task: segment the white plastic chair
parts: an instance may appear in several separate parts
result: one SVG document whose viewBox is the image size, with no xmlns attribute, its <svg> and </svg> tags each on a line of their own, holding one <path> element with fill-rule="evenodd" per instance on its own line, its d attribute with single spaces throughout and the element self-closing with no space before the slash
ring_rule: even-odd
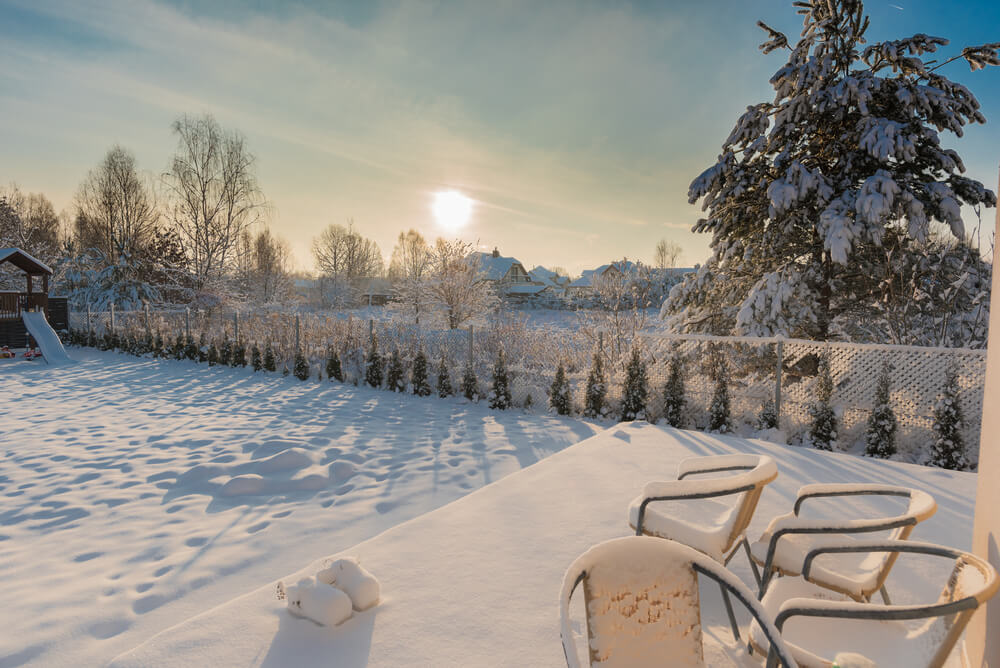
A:
<svg viewBox="0 0 1000 668">
<path fill-rule="evenodd" d="M 1000 586 L 995 569 L 986 561 L 969 553 L 933 544 L 908 541 L 853 541 L 852 543 L 819 547 L 809 552 L 802 567 L 803 578 L 781 578 L 767 593 L 762 602 L 800 666 L 829 668 L 836 652 L 851 652 L 879 666 L 924 666 L 935 668 L 949 664 L 968 665 L 963 650 L 955 657 L 950 656 L 974 611 L 994 595 Z M 929 604 L 905 605 L 884 605 L 859 602 L 812 585 L 816 558 L 825 554 L 851 553 L 912 553 L 947 558 L 953 561 L 951 572 L 937 601 Z M 751 647 L 763 653 L 769 645 L 772 632 L 753 625 L 750 633 Z"/>
<path fill-rule="evenodd" d="M 573 592 L 582 582 L 585 596 L 590 666 L 643 667 L 654 665 L 687 666 L 705 666 L 698 581 L 698 573 L 710 577 L 745 605 L 758 623 L 764 637 L 771 638 L 771 653 L 785 666 L 796 666 L 795 662 L 776 629 L 751 591 L 735 576 L 715 560 L 689 547 L 673 541 L 641 536 L 612 539 L 596 545 L 575 560 L 564 576 L 560 600 L 561 634 L 566 661 L 570 668 L 578 668 L 582 665 L 577 654 L 570 622 L 569 607 Z"/>
<path fill-rule="evenodd" d="M 799 576 L 806 555 L 812 549 L 826 545 L 840 545 L 855 538 L 851 535 L 887 531 L 887 540 L 907 540 L 916 524 L 934 515 L 937 507 L 933 498 L 927 493 L 911 488 L 873 484 L 813 484 L 800 487 L 792 512 L 773 519 L 758 541 L 750 546 L 751 559 L 762 567 L 759 596 L 763 597 L 775 574 Z M 876 591 L 880 591 L 885 603 L 890 603 L 884 583 L 897 557 L 897 552 L 870 555 L 859 563 L 840 562 L 815 567 L 812 580 L 815 584 L 847 596 L 859 602 L 867 602 Z M 874 517 L 831 519 L 812 519 L 798 516 L 803 503 L 810 499 L 853 496 L 881 496 L 908 498 L 907 510 L 899 514 Z"/>
<path fill-rule="evenodd" d="M 629 524 L 638 534 L 674 540 L 694 548 L 726 566 L 742 546 L 750 559 L 746 530 L 752 519 L 764 487 L 776 478 L 778 473 L 774 459 L 766 455 L 731 454 L 727 455 L 687 458 L 679 462 L 677 480 L 646 483 L 641 495 L 632 501 L 629 508 Z M 735 639 L 740 637 L 727 593 L 723 587 L 723 597 Z M 720 477 L 692 479 L 687 477 L 706 473 L 730 473 Z M 755 579 L 760 585 L 760 577 L 755 563 L 749 559 Z"/>
</svg>

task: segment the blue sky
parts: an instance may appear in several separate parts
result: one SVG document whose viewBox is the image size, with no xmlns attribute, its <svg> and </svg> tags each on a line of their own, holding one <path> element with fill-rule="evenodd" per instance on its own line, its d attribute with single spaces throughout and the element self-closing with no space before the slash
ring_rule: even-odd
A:
<svg viewBox="0 0 1000 668">
<path fill-rule="evenodd" d="M 47 194 L 59 209 L 70 209 L 80 181 L 114 142 L 133 150 L 142 168 L 155 175 L 165 170 L 175 142 L 168 126 L 181 113 L 212 112 L 223 125 L 241 130 L 257 156 L 260 180 L 273 207 L 271 226 L 291 243 L 300 268 L 310 269 L 309 241 L 326 225 L 350 219 L 388 255 L 398 231 L 413 227 L 432 238 L 441 234 L 429 212 L 433 192 L 456 188 L 477 200 L 472 219 L 461 236 L 534 265 L 562 266 L 574 272 L 623 256 L 650 261 L 656 241 L 663 236 L 681 243 L 685 265 L 705 260 L 709 238 L 688 232 L 700 211 L 685 198 L 689 182 L 713 161 L 740 112 L 749 104 L 772 97 L 767 79 L 784 62 L 781 54 L 760 55 L 757 18 L 796 36 L 800 23 L 788 0 L 673 2 L 365 2 L 361 3 L 163 0 L 0 0 L 0 181 Z M 870 41 L 926 32 L 952 39 L 947 56 L 963 45 L 1000 40 L 1000 2 L 895 1 L 865 3 L 872 20 Z M 964 156 L 969 175 L 995 189 L 1000 146 L 1000 68 L 973 73 L 961 62 L 946 71 L 977 94 L 989 123 L 968 129 L 965 139 L 944 138 Z"/>
</svg>

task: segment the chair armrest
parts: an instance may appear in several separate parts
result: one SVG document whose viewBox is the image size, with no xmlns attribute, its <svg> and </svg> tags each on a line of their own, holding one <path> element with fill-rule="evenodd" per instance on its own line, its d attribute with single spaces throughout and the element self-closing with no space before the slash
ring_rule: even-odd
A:
<svg viewBox="0 0 1000 668">
<path fill-rule="evenodd" d="M 847 483 L 834 483 L 830 484 L 811 484 L 800 487 L 794 507 L 794 514 L 797 516 L 802 505 L 807 499 L 814 498 L 845 496 L 874 495 L 911 497 L 911 490 L 905 487 L 875 484 Z"/>
<path fill-rule="evenodd" d="M 916 605 L 883 605 L 850 601 L 819 601 L 809 598 L 792 598 L 783 603 L 775 620 L 775 625 L 780 632 L 788 619 L 795 616 L 831 618 L 864 619 L 887 621 L 903 621 L 929 618 L 952 614 L 977 607 L 979 603 L 975 597 L 971 596 L 953 602 Z"/>
<path fill-rule="evenodd" d="M 804 579 L 810 580 L 810 572 L 815 559 L 824 554 L 863 553 L 883 552 L 906 553 L 914 553 L 958 559 L 964 555 L 962 551 L 939 545 L 924 542 L 891 540 L 882 541 L 853 541 L 849 543 L 827 545 L 815 548 L 809 551 L 804 559 L 801 573 Z"/>
<path fill-rule="evenodd" d="M 685 480 L 654 482 L 647 483 L 643 489 L 641 501 L 636 521 L 636 535 L 641 535 L 647 506 L 653 502 L 683 500 L 692 500 L 727 496 L 747 492 L 754 489 L 755 485 L 751 484 L 733 488 L 732 482 L 724 479 L 713 479 L 711 480 Z"/>
</svg>

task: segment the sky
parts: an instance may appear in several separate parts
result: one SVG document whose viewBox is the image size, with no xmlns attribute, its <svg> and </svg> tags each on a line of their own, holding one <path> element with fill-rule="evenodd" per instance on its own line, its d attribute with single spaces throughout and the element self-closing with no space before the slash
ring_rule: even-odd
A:
<svg viewBox="0 0 1000 668">
<path fill-rule="evenodd" d="M 680 244 L 682 267 L 706 260 L 710 237 L 689 232 L 701 210 L 687 201 L 688 184 L 713 161 L 745 106 L 774 98 L 767 79 L 785 62 L 782 53 L 760 54 L 758 18 L 794 38 L 802 25 L 789 0 L 633 2 L 495 0 L 479 2 L 279 2 L 220 0 L 0 0 L 0 184 L 17 183 L 23 191 L 45 193 L 59 210 L 72 210 L 78 185 L 114 143 L 133 151 L 141 168 L 158 178 L 177 145 L 169 127 L 180 115 L 210 113 L 225 127 L 245 134 L 269 208 L 270 227 L 289 242 L 298 270 L 312 270 L 311 241 L 325 226 L 353 221 L 358 231 L 376 241 L 387 259 L 400 231 L 415 228 L 428 238 L 457 236 L 535 266 L 562 267 L 574 273 L 623 257 L 651 262 L 656 242 L 663 237 Z M 929 33 L 953 40 L 942 54 L 953 55 L 964 45 L 1000 41 L 1000 4 L 992 0 L 869 0 L 869 41 Z M 1000 159 L 1000 67 L 974 73 L 961 61 L 945 71 L 977 94 L 989 123 L 969 128 L 962 140 L 945 134 L 944 143 L 959 150 L 969 174 L 995 190 Z M 471 219 L 458 233 L 442 228 L 431 213 L 434 194 L 454 189 L 473 199 Z"/>
</svg>

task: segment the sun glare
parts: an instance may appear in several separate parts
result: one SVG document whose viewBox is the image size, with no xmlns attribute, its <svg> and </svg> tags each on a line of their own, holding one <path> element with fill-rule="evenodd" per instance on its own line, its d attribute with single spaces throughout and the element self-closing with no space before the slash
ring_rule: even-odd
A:
<svg viewBox="0 0 1000 668">
<path fill-rule="evenodd" d="M 452 190 L 435 193 L 432 208 L 433 214 L 438 225 L 449 230 L 456 230 L 464 226 L 470 218 L 473 203 L 470 198 L 457 191 Z"/>
</svg>

